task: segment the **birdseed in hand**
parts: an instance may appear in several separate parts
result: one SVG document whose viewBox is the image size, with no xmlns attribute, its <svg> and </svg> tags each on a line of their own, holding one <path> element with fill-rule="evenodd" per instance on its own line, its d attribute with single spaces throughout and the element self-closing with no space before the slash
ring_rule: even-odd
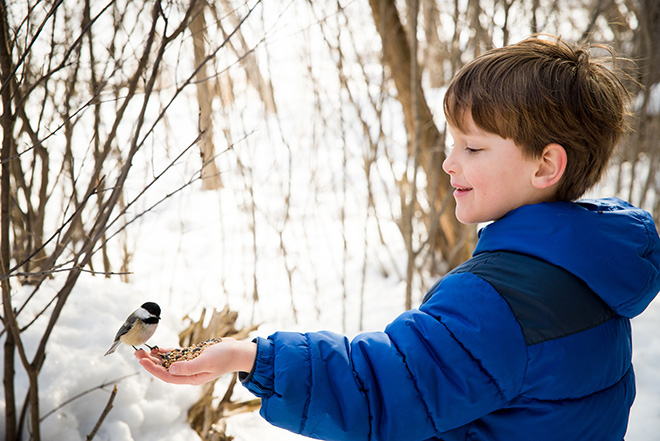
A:
<svg viewBox="0 0 660 441">
<path fill-rule="evenodd" d="M 163 365 L 167 370 L 174 363 L 180 361 L 188 361 L 193 359 L 200 355 L 204 349 L 210 346 L 221 342 L 222 338 L 212 338 L 196 344 L 192 346 L 173 350 L 167 353 L 160 354 L 163 361 Z"/>
</svg>

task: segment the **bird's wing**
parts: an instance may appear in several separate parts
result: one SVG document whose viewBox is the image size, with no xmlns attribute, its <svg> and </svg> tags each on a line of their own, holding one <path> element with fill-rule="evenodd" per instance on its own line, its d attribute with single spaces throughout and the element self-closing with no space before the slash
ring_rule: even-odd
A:
<svg viewBox="0 0 660 441">
<path fill-rule="evenodd" d="M 114 341 L 112 347 L 111 345 L 110 349 L 103 355 L 106 356 L 114 352 L 120 344 L 122 342 L 118 339 Z"/>
<path fill-rule="evenodd" d="M 135 318 L 131 319 L 130 316 L 123 324 L 120 328 L 116 334 L 115 339 L 115 341 L 118 341 L 121 336 L 129 332 L 132 327 L 134 326 L 135 322 Z"/>
</svg>

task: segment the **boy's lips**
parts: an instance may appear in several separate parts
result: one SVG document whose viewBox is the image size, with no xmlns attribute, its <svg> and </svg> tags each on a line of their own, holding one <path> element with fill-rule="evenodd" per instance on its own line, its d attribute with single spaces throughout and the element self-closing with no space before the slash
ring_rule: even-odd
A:
<svg viewBox="0 0 660 441">
<path fill-rule="evenodd" d="M 464 186 L 458 185 L 451 183 L 452 187 L 454 187 L 454 191 L 453 193 L 455 197 L 457 197 L 466 194 L 470 191 L 472 190 L 472 188 Z"/>
</svg>

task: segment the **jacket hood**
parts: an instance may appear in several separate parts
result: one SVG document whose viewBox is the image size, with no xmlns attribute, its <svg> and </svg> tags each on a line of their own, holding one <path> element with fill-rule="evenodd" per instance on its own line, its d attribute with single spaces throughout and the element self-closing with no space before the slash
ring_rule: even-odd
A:
<svg viewBox="0 0 660 441">
<path fill-rule="evenodd" d="M 489 251 L 512 251 L 536 257 L 563 268 L 580 278 L 618 314 L 630 318 L 640 314 L 660 291 L 660 240 L 651 214 L 617 198 L 603 199 L 585 199 L 574 203 L 568 202 L 543 203 L 519 207 L 481 230 L 474 255 Z"/>
</svg>

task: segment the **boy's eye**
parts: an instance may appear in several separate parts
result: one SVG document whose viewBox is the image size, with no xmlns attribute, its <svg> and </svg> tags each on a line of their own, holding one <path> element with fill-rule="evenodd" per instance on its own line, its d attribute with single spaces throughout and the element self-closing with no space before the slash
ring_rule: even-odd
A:
<svg viewBox="0 0 660 441">
<path fill-rule="evenodd" d="M 467 152 L 471 154 L 478 153 L 481 149 L 474 148 L 466 146 L 465 149 Z"/>
</svg>

